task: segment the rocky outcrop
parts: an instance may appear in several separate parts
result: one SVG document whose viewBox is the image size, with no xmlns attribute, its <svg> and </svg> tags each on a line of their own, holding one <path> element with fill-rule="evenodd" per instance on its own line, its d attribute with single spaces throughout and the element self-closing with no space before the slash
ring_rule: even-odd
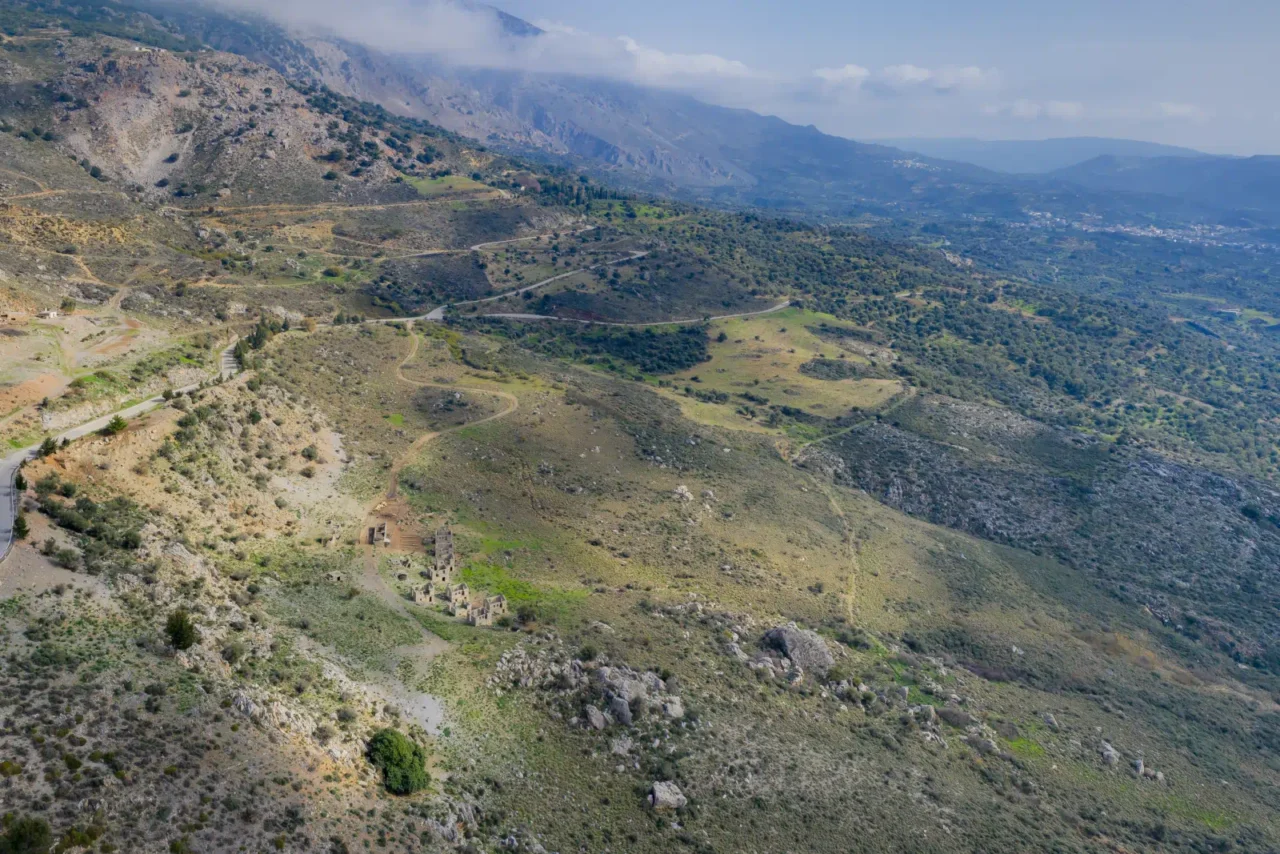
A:
<svg viewBox="0 0 1280 854">
<path fill-rule="evenodd" d="M 675 810 L 685 807 L 688 803 L 687 799 L 677 785 L 671 782 L 654 782 L 648 796 L 648 802 L 651 808 L 656 811 L 668 811 Z"/>
<path fill-rule="evenodd" d="M 824 678 L 834 664 L 834 658 L 824 639 L 813 631 L 799 629 L 795 623 L 784 626 L 778 626 L 765 633 L 764 642 L 766 646 L 784 654 L 790 660 L 804 670 Z"/>
</svg>

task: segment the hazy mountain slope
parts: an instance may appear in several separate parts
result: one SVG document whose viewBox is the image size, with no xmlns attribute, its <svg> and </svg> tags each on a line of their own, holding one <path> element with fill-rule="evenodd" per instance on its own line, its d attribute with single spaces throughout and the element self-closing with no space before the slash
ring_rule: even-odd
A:
<svg viewBox="0 0 1280 854">
<path fill-rule="evenodd" d="M 1054 177 L 1102 192 L 1155 193 L 1185 199 L 1193 203 L 1222 210 L 1238 210 L 1247 215 L 1252 212 L 1273 216 L 1280 212 L 1280 156 L 1256 156 L 1247 158 L 1183 157 L 1149 159 L 1106 156 L 1052 173 Z"/>
<path fill-rule="evenodd" d="M 1069 137 L 1038 140 L 985 140 L 973 138 L 940 138 L 907 137 L 876 140 L 881 144 L 931 157 L 973 164 L 997 172 L 1021 174 L 1045 173 L 1075 165 L 1100 156 L 1134 157 L 1204 157 L 1203 153 L 1193 149 L 1144 141 L 1093 137 Z"/>
<path fill-rule="evenodd" d="M 334 89 L 421 117 L 458 133 L 489 142 L 578 160 L 587 166 L 610 171 L 616 179 L 637 185 L 694 192 L 725 188 L 770 199 L 793 196 L 797 189 L 779 186 L 788 175 L 816 181 L 843 197 L 897 200 L 917 189 L 973 179 L 998 183 L 1003 179 L 966 165 L 924 161 L 886 147 L 858 143 L 754 113 L 706 104 L 684 95 L 605 80 L 445 67 L 428 60 L 386 55 L 347 42 L 309 39 L 305 42 L 316 58 L 317 77 Z"/>
</svg>

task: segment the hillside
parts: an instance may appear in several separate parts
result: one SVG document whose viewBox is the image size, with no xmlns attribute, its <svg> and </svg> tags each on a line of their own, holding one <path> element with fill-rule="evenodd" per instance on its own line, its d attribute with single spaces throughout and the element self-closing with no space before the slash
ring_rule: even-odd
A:
<svg viewBox="0 0 1280 854">
<path fill-rule="evenodd" d="M 1098 191 L 1125 193 L 1152 193 L 1186 199 L 1197 204 L 1223 211 L 1235 211 L 1242 222 L 1254 218 L 1263 223 L 1272 222 L 1277 212 L 1277 192 L 1280 188 L 1280 156 L 1258 156 L 1245 158 L 1181 157 L 1138 158 L 1114 156 L 1101 156 L 1055 172 L 1055 177 Z"/>
<path fill-rule="evenodd" d="M 71 852 L 412 851 L 1268 851 L 1280 844 L 1276 554 L 1280 556 L 1277 347 L 1247 328 L 1215 338 L 1143 300 L 1075 293 L 990 270 L 940 245 L 890 243 L 854 230 L 629 195 L 595 178 L 518 157 L 172 32 L 172 22 L 40 7 L 6 19 L 0 111 L 0 434 L 21 464 L 19 541 L 0 564 L 2 845 Z"/>
<path fill-rule="evenodd" d="M 1038 140 L 986 140 L 970 138 L 944 138 L 908 137 L 877 140 L 881 144 L 930 157 L 973 164 L 993 171 L 1020 174 L 1046 173 L 1073 166 L 1098 157 L 1154 158 L 1161 157 L 1204 157 L 1204 153 L 1188 148 L 1136 140 L 1088 137 L 1067 137 Z"/>
<path fill-rule="evenodd" d="M 1032 211 L 1047 212 L 1070 223 L 1103 221 L 1110 224 L 1175 226 L 1206 223 L 1257 226 L 1274 225 L 1274 214 L 1243 198 L 1214 198 L 1170 182 L 1123 188 L 1055 173 L 1030 179 L 962 162 L 860 143 L 743 110 L 726 109 L 671 92 L 579 76 L 478 69 L 446 65 L 431 57 L 382 52 L 337 36 L 290 31 L 270 21 L 167 0 L 132 0 L 107 8 L 98 3 L 75 7 L 78 26 L 101 26 L 105 16 L 117 30 L 159 44 L 204 43 L 270 66 L 290 78 L 380 105 L 393 112 L 421 119 L 505 152 L 555 160 L 619 186 L 721 206 L 754 206 L 809 216 L 887 220 L 907 216 L 944 221 L 973 215 L 1022 224 Z M 506 38 L 517 41 L 538 34 L 536 27 L 483 4 L 472 11 L 489 17 Z M 1151 154 L 1151 149 L 1108 145 L 1106 154 Z M 1092 141 L 1067 140 L 1034 145 L 1089 149 Z M 47 0 L 27 0 L 27 8 L 56 10 Z"/>
</svg>

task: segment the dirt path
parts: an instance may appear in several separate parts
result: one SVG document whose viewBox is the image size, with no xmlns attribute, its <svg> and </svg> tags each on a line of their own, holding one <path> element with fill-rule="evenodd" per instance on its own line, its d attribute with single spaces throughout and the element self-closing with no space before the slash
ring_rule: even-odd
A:
<svg viewBox="0 0 1280 854">
<path fill-rule="evenodd" d="M 384 494 L 370 502 L 366 510 L 363 528 L 368 527 L 380 505 L 397 498 L 399 475 L 405 465 L 425 446 L 442 435 L 505 418 L 519 410 L 519 399 L 514 395 L 501 390 L 466 387 L 414 380 L 405 376 L 402 369 L 418 355 L 420 339 L 416 333 L 411 333 L 413 345 L 409 353 L 396 367 L 396 378 L 402 382 L 418 388 L 432 388 L 495 396 L 508 403 L 505 409 L 481 419 L 441 430 L 424 433 L 393 463 L 388 475 L 388 483 Z M 421 625 L 407 607 L 403 598 L 387 584 L 378 570 L 379 553 L 376 545 L 363 544 L 364 555 L 362 584 L 396 612 L 418 626 L 425 640 L 419 654 L 432 658 L 448 647 L 446 643 Z"/>
<path fill-rule="evenodd" d="M 39 193 L 45 193 L 49 192 L 49 188 L 38 180 L 34 178 L 19 172 L 5 168 L 0 168 L 0 174 L 5 174 L 34 185 L 37 189 Z"/>
<path fill-rule="evenodd" d="M 584 272 L 637 260 L 648 255 L 648 251 L 632 252 L 626 257 L 566 272 L 518 289 L 488 297 L 440 306 L 425 315 L 413 319 L 436 321 L 443 321 L 446 310 L 463 306 L 478 305 L 499 301 L 513 296 L 517 296 Z M 495 314 L 479 316 L 504 317 L 516 315 L 505 315 Z M 535 315 L 527 315 L 531 318 L 554 319 Z M 384 319 L 380 322 L 393 322 L 395 319 Z"/>
<path fill-rule="evenodd" d="M 830 484 L 824 483 L 809 472 L 808 477 L 815 487 L 826 497 L 832 512 L 840 521 L 843 531 L 843 542 L 846 552 L 849 569 L 849 581 L 846 596 L 846 615 L 851 625 L 857 625 L 858 606 L 857 602 L 858 590 L 858 579 L 861 571 L 859 558 L 860 546 L 847 515 L 837 499 Z"/>
<path fill-rule="evenodd" d="M 501 198 L 500 191 L 459 195 L 443 195 L 435 198 L 398 202 L 358 205 L 342 205 L 335 203 L 320 203 L 308 205 L 275 204 L 214 207 L 213 213 L 218 216 L 257 213 L 294 214 L 322 213 L 336 209 L 347 211 L 375 211 L 408 207 L 446 204 L 462 200 Z M 162 208 L 184 214 L 206 214 L 208 209 L 196 209 L 167 205 Z"/>
</svg>

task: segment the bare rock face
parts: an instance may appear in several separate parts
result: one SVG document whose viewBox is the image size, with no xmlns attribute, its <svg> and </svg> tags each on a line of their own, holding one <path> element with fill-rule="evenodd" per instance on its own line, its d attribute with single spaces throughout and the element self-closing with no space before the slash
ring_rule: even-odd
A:
<svg viewBox="0 0 1280 854">
<path fill-rule="evenodd" d="M 824 639 L 813 631 L 800 629 L 793 623 L 786 626 L 778 626 L 768 631 L 764 637 L 764 644 L 781 652 L 806 672 L 810 672 L 824 678 L 834 664 L 834 658 Z"/>
<path fill-rule="evenodd" d="M 687 805 L 688 801 L 676 784 L 671 782 L 654 782 L 648 797 L 649 806 L 656 811 L 673 810 L 679 809 Z"/>
<path fill-rule="evenodd" d="M 631 726 L 633 722 L 633 714 L 629 703 L 620 696 L 614 696 L 610 702 L 609 711 L 618 722 L 625 726 Z"/>
</svg>

